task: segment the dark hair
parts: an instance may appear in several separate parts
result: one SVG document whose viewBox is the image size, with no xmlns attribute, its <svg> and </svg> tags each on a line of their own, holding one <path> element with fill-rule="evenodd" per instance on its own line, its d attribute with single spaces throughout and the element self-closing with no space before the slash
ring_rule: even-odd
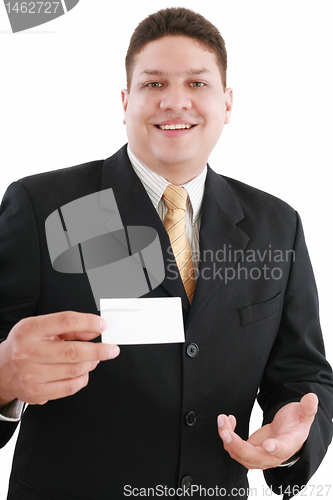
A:
<svg viewBox="0 0 333 500">
<path fill-rule="evenodd" d="M 215 53 L 217 58 L 217 63 L 220 70 L 223 87 L 226 88 L 227 54 L 224 41 L 220 33 L 216 27 L 201 15 L 185 8 L 167 8 L 150 15 L 139 23 L 132 35 L 127 53 L 125 62 L 126 66 L 127 86 L 128 92 L 130 90 L 135 60 L 135 56 L 149 43 L 165 36 L 182 35 L 199 41 L 207 48 Z"/>
</svg>

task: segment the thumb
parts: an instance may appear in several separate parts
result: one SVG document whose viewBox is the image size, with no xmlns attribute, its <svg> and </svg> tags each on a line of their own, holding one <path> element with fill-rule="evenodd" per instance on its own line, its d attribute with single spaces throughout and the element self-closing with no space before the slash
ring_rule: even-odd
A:
<svg viewBox="0 0 333 500">
<path fill-rule="evenodd" d="M 300 402 L 300 409 L 305 419 L 306 418 L 313 418 L 316 414 L 318 410 L 318 397 L 313 393 L 309 393 L 304 396 L 303 397 Z"/>
</svg>

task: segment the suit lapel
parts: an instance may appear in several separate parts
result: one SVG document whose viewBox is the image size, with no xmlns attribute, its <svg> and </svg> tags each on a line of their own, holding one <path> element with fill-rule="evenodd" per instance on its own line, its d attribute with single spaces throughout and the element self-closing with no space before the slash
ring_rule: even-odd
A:
<svg viewBox="0 0 333 500">
<path fill-rule="evenodd" d="M 189 303 L 182 283 L 177 270 L 177 275 L 174 270 L 178 269 L 172 253 L 167 250 L 171 247 L 168 235 L 159 216 L 138 176 L 135 174 L 127 154 L 127 146 L 124 146 L 113 156 L 105 160 L 102 171 L 101 190 L 112 188 L 114 193 L 121 219 L 124 226 L 147 226 L 155 229 L 158 233 L 162 249 L 165 266 L 165 278 L 160 286 L 164 288 L 166 292 L 172 296 L 180 296 L 182 300 L 182 304 L 185 311 L 189 311 Z"/>
<path fill-rule="evenodd" d="M 251 238 L 236 225 L 245 217 L 243 211 L 235 195 L 226 180 L 220 175 L 208 168 L 205 190 L 202 208 L 202 216 L 199 239 L 200 243 L 200 257 L 199 274 L 192 304 L 188 319 L 187 326 L 210 299 L 224 281 L 226 269 L 231 272 Z"/>
</svg>

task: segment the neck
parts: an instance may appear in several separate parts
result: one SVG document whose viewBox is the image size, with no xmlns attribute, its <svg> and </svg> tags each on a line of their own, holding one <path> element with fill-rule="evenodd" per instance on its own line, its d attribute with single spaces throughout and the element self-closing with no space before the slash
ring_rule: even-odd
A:
<svg viewBox="0 0 333 500">
<path fill-rule="evenodd" d="M 202 171 L 204 167 L 200 170 L 196 171 L 191 171 L 187 173 L 182 171 L 178 171 L 170 172 L 170 169 L 154 169 L 148 166 L 149 169 L 157 173 L 169 182 L 174 185 L 181 186 L 186 184 L 198 176 Z"/>
<path fill-rule="evenodd" d="M 206 162 L 202 165 L 174 164 L 164 164 L 156 162 L 148 161 L 142 158 L 131 149 L 130 150 L 131 154 L 137 158 L 143 165 L 153 172 L 159 175 L 165 179 L 172 184 L 180 186 L 185 184 L 189 182 L 199 175 L 204 169 L 206 165 Z"/>
</svg>

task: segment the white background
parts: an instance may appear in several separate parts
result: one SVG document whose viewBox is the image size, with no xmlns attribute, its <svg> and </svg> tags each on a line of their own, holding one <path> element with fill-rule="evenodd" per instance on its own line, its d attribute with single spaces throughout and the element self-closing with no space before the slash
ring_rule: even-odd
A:
<svg viewBox="0 0 333 500">
<path fill-rule="evenodd" d="M 229 60 L 228 83 L 234 90 L 234 108 L 231 124 L 225 127 L 222 138 L 211 157 L 210 164 L 217 171 L 248 183 L 282 198 L 300 212 L 317 281 L 321 305 L 321 318 L 328 358 L 333 362 L 333 344 L 329 317 L 332 297 L 330 285 L 333 281 L 330 252 L 332 248 L 331 195 L 333 96 L 332 52 L 333 45 L 332 22 L 333 9 L 331 0 L 251 0 L 220 1 L 176 0 L 171 3 L 164 0 L 147 0 L 124 2 L 81 0 L 77 7 L 64 16 L 49 23 L 25 32 L 12 34 L 4 5 L 0 4 L 1 98 L 0 141 L 0 198 L 9 183 L 23 176 L 111 156 L 126 141 L 119 90 L 125 86 L 124 60 L 130 35 L 139 21 L 152 12 L 168 6 L 185 6 L 201 13 L 219 28 L 226 42 Z M 319 497 L 318 485 L 332 485 L 333 446 L 310 484 L 317 486 L 310 496 L 310 489 L 302 498 Z M 0 453 L 0 500 L 5 499 L 15 438 Z M 250 486 L 257 489 L 257 498 L 265 498 L 263 491 L 264 481 L 261 471 L 250 471 Z M 260 410 L 256 406 L 251 424 L 252 431 L 261 424 Z M 328 498 L 333 496 L 333 488 Z"/>
</svg>

